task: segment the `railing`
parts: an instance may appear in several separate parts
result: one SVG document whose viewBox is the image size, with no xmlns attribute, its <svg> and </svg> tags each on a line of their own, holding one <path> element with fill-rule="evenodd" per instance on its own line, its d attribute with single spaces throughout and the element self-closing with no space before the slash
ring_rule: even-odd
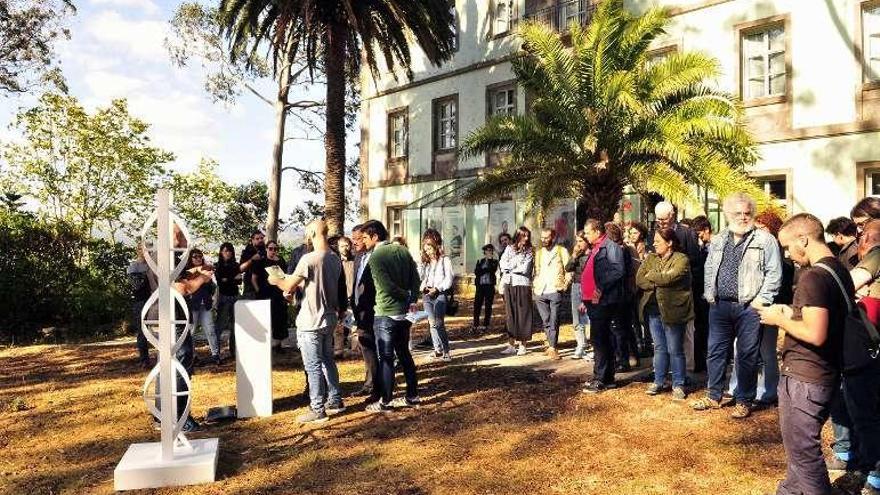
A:
<svg viewBox="0 0 880 495">
<path fill-rule="evenodd" d="M 586 26 L 591 21 L 596 9 L 596 4 L 589 0 L 560 0 L 554 5 L 529 12 L 528 11 L 523 15 L 521 20 L 526 21 L 534 21 L 546 24 L 558 31 L 563 32 L 567 31 L 570 24 L 575 22 L 582 26 Z"/>
</svg>

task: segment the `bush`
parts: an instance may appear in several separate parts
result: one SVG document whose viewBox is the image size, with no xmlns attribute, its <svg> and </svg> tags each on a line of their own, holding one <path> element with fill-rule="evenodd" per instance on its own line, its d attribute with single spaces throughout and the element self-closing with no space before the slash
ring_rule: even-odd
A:
<svg viewBox="0 0 880 495">
<path fill-rule="evenodd" d="M 31 343 L 40 336 L 40 329 L 50 326 L 65 329 L 70 335 L 86 337 L 115 326 L 128 316 L 128 286 L 125 273 L 128 262 L 133 256 L 133 250 L 118 243 L 88 239 L 64 224 L 50 224 L 29 213 L 0 208 L 0 343 Z"/>
</svg>

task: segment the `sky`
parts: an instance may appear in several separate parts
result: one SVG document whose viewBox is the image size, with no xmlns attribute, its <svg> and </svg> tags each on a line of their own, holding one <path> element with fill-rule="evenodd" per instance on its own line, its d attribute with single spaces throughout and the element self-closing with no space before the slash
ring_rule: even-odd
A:
<svg viewBox="0 0 880 495">
<path fill-rule="evenodd" d="M 249 93 L 244 94 L 231 106 L 213 102 L 204 89 L 204 71 L 197 62 L 182 70 L 172 64 L 164 44 L 169 28 L 169 22 L 182 0 L 74 0 L 78 12 L 68 20 L 72 40 L 60 43 L 56 49 L 71 93 L 88 109 L 108 105 L 113 98 L 128 98 L 130 112 L 151 125 L 150 134 L 154 144 L 175 154 L 177 159 L 166 166 L 179 171 L 193 170 L 201 158 L 210 158 L 219 162 L 219 173 L 225 181 L 235 184 L 268 179 L 272 145 L 273 112 L 270 106 Z M 323 143 L 314 141 L 292 141 L 287 144 L 285 164 L 322 171 L 324 162 Z M 34 105 L 38 94 L 20 98 L 0 98 L 0 141 L 16 138 L 18 132 L 9 126 L 18 110 Z M 281 215 L 283 219 L 304 194 L 296 190 L 294 178 L 287 172 L 282 183 Z M 348 156 L 356 154 L 356 135 L 348 136 Z M 271 89 L 270 81 L 264 87 Z"/>
</svg>

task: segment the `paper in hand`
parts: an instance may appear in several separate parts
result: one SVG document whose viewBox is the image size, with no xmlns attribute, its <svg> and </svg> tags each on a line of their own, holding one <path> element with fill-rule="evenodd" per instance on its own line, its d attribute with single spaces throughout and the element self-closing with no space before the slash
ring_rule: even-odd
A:
<svg viewBox="0 0 880 495">
<path fill-rule="evenodd" d="M 427 311 L 419 311 L 415 312 L 411 312 L 406 314 L 405 318 L 409 321 L 414 324 L 422 320 L 427 319 L 429 315 Z"/>
<path fill-rule="evenodd" d="M 286 277 L 286 273 L 278 266 L 275 265 L 271 266 L 264 267 L 269 276 L 275 278 L 280 278 L 282 279 Z"/>
</svg>

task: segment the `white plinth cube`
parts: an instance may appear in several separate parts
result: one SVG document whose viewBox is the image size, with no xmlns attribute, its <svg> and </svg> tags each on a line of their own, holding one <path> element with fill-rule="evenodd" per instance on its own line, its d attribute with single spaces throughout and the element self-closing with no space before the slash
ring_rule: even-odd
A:
<svg viewBox="0 0 880 495">
<path fill-rule="evenodd" d="M 270 300 L 248 300 L 235 302 L 236 380 L 237 414 L 239 418 L 259 416 L 263 417 L 272 415 L 273 405 L 272 387 L 271 318 Z"/>
<path fill-rule="evenodd" d="M 179 447 L 175 451 L 175 458 L 170 461 L 161 461 L 161 442 L 131 444 L 114 471 L 114 487 L 116 491 L 201 484 L 215 481 L 219 447 L 219 440 L 215 438 L 205 439 L 189 440 L 193 448 L 191 453 Z"/>
</svg>

